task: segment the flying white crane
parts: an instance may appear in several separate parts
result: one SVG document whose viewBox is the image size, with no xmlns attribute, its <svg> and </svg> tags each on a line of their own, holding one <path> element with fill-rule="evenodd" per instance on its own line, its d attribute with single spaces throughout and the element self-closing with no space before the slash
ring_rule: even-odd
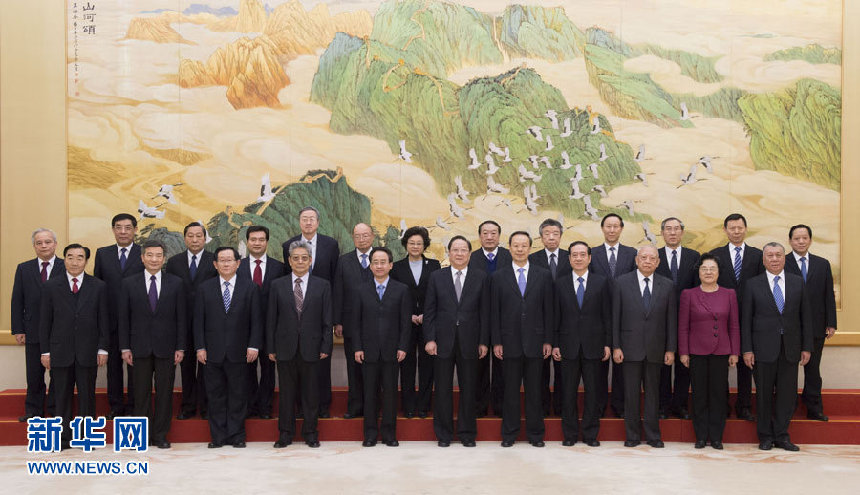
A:
<svg viewBox="0 0 860 495">
<path fill-rule="evenodd" d="M 413 155 L 411 152 L 407 151 L 406 147 L 405 140 L 400 140 L 399 143 L 400 152 L 399 155 L 400 158 L 408 163 L 412 162 L 411 158 Z"/>
<path fill-rule="evenodd" d="M 557 112 L 551 109 L 546 112 L 545 116 L 550 119 L 551 127 L 554 129 L 559 129 L 559 125 L 557 117 Z"/>
<path fill-rule="evenodd" d="M 272 200 L 276 195 L 273 193 L 270 181 L 270 175 L 271 174 L 267 173 L 262 176 L 261 181 L 260 195 L 255 202 L 260 203 L 264 203 Z"/>
</svg>

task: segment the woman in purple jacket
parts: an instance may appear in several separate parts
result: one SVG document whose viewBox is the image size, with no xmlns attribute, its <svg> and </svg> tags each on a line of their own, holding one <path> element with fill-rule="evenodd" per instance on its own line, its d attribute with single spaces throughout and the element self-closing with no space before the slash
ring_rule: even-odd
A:
<svg viewBox="0 0 860 495">
<path fill-rule="evenodd" d="M 696 437 L 695 449 L 705 448 L 709 439 L 713 448 L 722 449 L 722 437 L 726 422 L 728 383 L 728 368 L 737 364 L 740 347 L 739 313 L 735 291 L 718 285 L 719 265 L 715 256 L 703 253 L 697 266 L 701 286 L 682 291 L 679 305 L 678 338 L 680 361 L 690 369 L 693 409 L 693 424 Z"/>
</svg>

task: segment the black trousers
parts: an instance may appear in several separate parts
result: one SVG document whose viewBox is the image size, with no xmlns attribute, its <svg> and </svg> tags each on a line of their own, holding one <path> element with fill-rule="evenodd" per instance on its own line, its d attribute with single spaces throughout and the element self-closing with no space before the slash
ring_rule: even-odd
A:
<svg viewBox="0 0 860 495">
<path fill-rule="evenodd" d="M 331 355 L 319 361 L 318 376 L 319 414 L 324 413 L 329 414 L 330 406 L 332 400 L 331 383 Z"/>
<path fill-rule="evenodd" d="M 319 361 L 308 362 L 303 360 L 298 350 L 291 360 L 278 360 L 277 369 L 279 384 L 279 413 L 278 426 L 280 433 L 292 439 L 296 432 L 296 417 L 295 410 L 292 406 L 296 401 L 296 395 L 300 392 L 304 418 L 302 428 L 302 436 L 305 441 L 309 442 L 317 440 L 318 413 L 319 407 L 318 386 L 318 377 Z"/>
<path fill-rule="evenodd" d="M 126 409 L 130 411 L 134 410 L 134 390 L 133 367 L 124 364 L 119 347 L 118 334 L 118 328 L 113 328 L 110 333 L 109 354 L 107 365 L 107 391 L 108 399 L 111 411 L 121 414 L 126 414 Z M 127 404 L 124 404 L 123 392 L 124 394 L 123 366 L 125 366 L 127 377 Z"/>
<path fill-rule="evenodd" d="M 196 350 L 193 344 L 193 333 L 189 330 L 186 335 L 187 343 L 183 359 L 180 363 L 180 367 L 182 390 L 182 396 L 181 411 L 188 415 L 193 415 L 199 409 L 201 415 L 205 414 L 207 410 L 206 390 L 205 379 L 205 365 L 199 363 L 196 358 Z"/>
<path fill-rule="evenodd" d="M 737 369 L 737 396 L 734 408 L 737 413 L 744 409 L 750 409 L 751 405 L 752 383 L 753 371 L 744 365 L 741 359 L 736 367 Z"/>
<path fill-rule="evenodd" d="M 600 362 L 600 370 L 598 378 L 598 408 L 602 415 L 605 411 L 608 402 L 616 413 L 623 415 L 624 409 L 625 395 L 624 393 L 623 366 L 617 365 L 610 358 L 609 360 Z M 610 368 L 612 372 L 612 392 L 610 398 L 609 387 L 609 372 Z"/>
<path fill-rule="evenodd" d="M 689 375 L 692 386 L 692 421 L 697 441 L 721 441 L 726 424 L 727 408 L 725 397 L 728 392 L 728 355 L 690 355 Z M 680 368 L 684 366 L 678 362 Z"/>
<path fill-rule="evenodd" d="M 170 428 L 172 412 L 173 387 L 175 376 L 175 366 L 173 358 L 159 358 L 151 355 L 146 357 L 134 356 L 133 374 L 136 383 L 133 412 L 135 416 L 145 416 L 149 418 L 149 438 L 153 441 L 165 441 Z M 154 414 L 151 407 L 152 399 L 153 378 L 155 386 L 155 399 Z"/>
<path fill-rule="evenodd" d="M 574 359 L 562 359 L 559 366 L 564 388 L 559 395 L 563 395 L 563 403 L 561 411 L 561 421 L 564 438 L 575 442 L 579 437 L 578 394 L 578 388 L 581 377 L 585 388 L 582 423 L 582 437 L 584 441 L 596 440 L 599 432 L 600 413 L 597 400 L 598 375 L 601 361 L 596 359 L 585 359 L 580 349 L 578 357 Z"/>
<path fill-rule="evenodd" d="M 28 416 L 53 417 L 55 413 L 55 394 L 54 390 L 55 386 L 53 378 L 47 388 L 47 400 L 46 397 L 45 369 L 41 362 L 41 351 L 39 343 L 31 343 L 27 342 L 25 345 L 25 359 L 27 390 L 25 401 L 25 414 Z"/>
<path fill-rule="evenodd" d="M 477 377 L 478 360 L 476 356 L 477 352 L 467 357 L 463 355 L 460 349 L 459 338 L 455 335 L 454 347 L 451 354 L 448 358 L 434 357 L 434 370 L 436 394 L 434 405 L 433 423 L 436 436 L 438 441 L 452 442 L 453 438 L 454 427 L 453 408 L 453 378 L 455 366 L 459 388 L 459 401 L 457 427 L 457 434 L 460 442 L 475 441 L 477 433 L 477 425 L 475 413 L 475 392 Z"/>
<path fill-rule="evenodd" d="M 275 386 L 275 363 L 268 358 L 268 353 L 264 350 L 260 350 L 258 359 L 253 362 L 248 364 L 249 371 L 248 394 L 248 411 L 249 415 L 271 415 L 273 395 Z M 259 377 L 258 374 L 258 365 L 259 367 Z"/>
<path fill-rule="evenodd" d="M 501 361 L 493 355 L 491 346 L 488 358 L 479 360 L 478 365 L 478 387 L 476 391 L 476 407 L 478 416 L 483 416 L 487 415 L 490 405 L 495 415 L 501 415 L 503 410 L 504 380 L 503 366 Z"/>
<path fill-rule="evenodd" d="M 364 440 L 376 441 L 381 432 L 382 442 L 388 442 L 396 440 L 397 390 L 398 361 L 386 361 L 370 362 L 366 361 L 361 365 L 364 381 Z M 380 385 L 382 389 L 382 416 L 381 425 L 378 425 L 378 401 Z"/>
<path fill-rule="evenodd" d="M 802 398 L 808 413 L 818 413 L 823 414 L 823 407 L 821 394 L 822 386 L 822 379 L 820 371 L 820 366 L 825 340 L 823 336 L 821 337 L 815 337 L 813 343 L 813 348 L 810 359 L 804 367 L 804 385 L 802 394 Z M 49 394 L 49 403 L 50 401 L 50 392 Z"/>
<path fill-rule="evenodd" d="M 521 412 L 520 405 L 520 388 L 522 383 L 525 396 L 526 435 L 529 442 L 543 441 L 545 430 L 544 419 L 540 393 L 543 362 L 543 358 L 530 358 L 522 356 L 520 357 L 506 357 L 502 360 L 504 376 L 504 398 L 501 431 L 502 440 L 511 442 L 515 441 L 519 433 Z"/>
<path fill-rule="evenodd" d="M 561 363 L 550 358 L 545 360 L 542 371 L 542 405 L 545 416 L 549 416 L 553 411 L 560 416 L 562 409 L 562 401 L 564 387 L 563 383 L 564 377 L 561 371 Z M 552 390 L 550 386 L 552 382 Z"/>
<path fill-rule="evenodd" d="M 422 335 L 423 331 L 422 326 L 412 326 L 410 341 L 405 359 L 400 363 L 400 375 L 401 407 L 404 413 L 425 413 L 430 410 L 433 387 L 433 359 L 424 349 L 425 342 Z M 418 379 L 418 388 L 416 392 L 416 374 Z"/>
<path fill-rule="evenodd" d="M 660 382 L 660 410 L 665 411 L 671 409 L 687 408 L 689 400 L 690 378 L 690 373 L 689 368 L 685 367 L 680 361 L 676 360 L 673 366 L 664 365 L 661 369 Z M 674 369 L 674 378 L 673 375 L 673 367 Z"/>
<path fill-rule="evenodd" d="M 791 362 L 786 359 L 783 345 L 776 361 L 772 363 L 764 363 L 756 361 L 753 372 L 755 377 L 756 386 L 757 426 L 759 441 L 789 441 L 788 428 L 796 406 L 797 397 L 798 362 Z"/>
<path fill-rule="evenodd" d="M 78 393 L 77 416 L 85 416 L 96 417 L 95 389 L 98 366 L 81 366 L 76 363 L 74 365 L 65 367 L 52 367 L 52 380 L 56 382 L 55 387 L 56 413 L 63 418 L 63 424 L 62 441 L 67 444 L 72 438 L 70 423 L 74 415 L 72 405 L 75 387 L 77 387 Z"/>
<path fill-rule="evenodd" d="M 245 421 L 247 406 L 247 362 L 234 363 L 226 361 L 216 363 L 208 360 L 204 368 L 208 408 L 210 432 L 213 444 L 232 444 L 246 440 Z"/>
<path fill-rule="evenodd" d="M 348 389 L 347 412 L 354 416 L 359 416 L 363 414 L 364 403 L 363 398 L 364 391 L 363 386 L 362 366 L 355 362 L 355 348 L 352 339 L 344 334 L 343 343 L 343 347 L 346 361 L 346 365 Z"/>
<path fill-rule="evenodd" d="M 663 364 L 644 361 L 628 361 L 624 360 L 619 367 L 624 369 L 624 382 L 625 404 L 624 415 L 626 435 L 627 440 L 636 441 L 641 440 L 640 433 L 640 391 L 644 389 L 644 419 L 643 423 L 646 441 L 660 440 L 661 436 L 659 424 L 659 387 L 660 369 Z"/>
</svg>

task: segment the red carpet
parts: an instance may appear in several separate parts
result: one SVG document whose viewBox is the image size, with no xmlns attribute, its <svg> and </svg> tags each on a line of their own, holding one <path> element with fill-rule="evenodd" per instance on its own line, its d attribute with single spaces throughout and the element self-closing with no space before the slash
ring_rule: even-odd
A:
<svg viewBox="0 0 860 495">
<path fill-rule="evenodd" d="M 802 404 L 798 406 L 790 430 L 792 442 L 803 444 L 860 444 L 860 390 L 825 390 L 823 399 L 826 413 L 830 418 L 828 423 L 806 420 L 806 409 Z M 333 391 L 332 418 L 319 420 L 320 441 L 359 441 L 363 440 L 362 419 L 343 420 L 346 407 L 346 390 L 338 387 Z M 26 445 L 26 423 L 20 423 L 17 419 L 24 411 L 24 389 L 10 389 L 0 393 L 0 445 Z M 209 442 L 208 423 L 200 418 L 181 421 L 174 419 L 169 436 L 171 442 Z M 397 436 L 399 440 L 414 441 L 435 441 L 431 417 L 407 419 L 401 416 L 397 423 Z M 246 423 L 247 441 L 275 441 L 278 435 L 277 422 L 277 395 L 276 391 L 274 420 L 249 419 Z M 664 442 L 694 442 L 695 438 L 691 421 L 676 419 L 661 420 L 661 430 Z M 730 443 L 757 443 L 755 423 L 734 419 L 728 419 L 723 442 Z M 601 421 L 600 441 L 624 441 L 624 420 L 607 417 Z M 478 419 L 478 441 L 500 441 L 501 419 L 493 417 Z M 562 437 L 560 418 L 550 416 L 546 421 L 546 441 L 560 441 Z M 109 411 L 104 388 L 97 391 L 97 409 L 101 415 Z M 174 407 L 179 408 L 179 391 L 174 394 Z M 112 441 L 112 427 L 106 428 L 108 442 Z M 524 440 L 524 427 L 523 423 L 521 436 Z M 300 419 L 297 429 L 302 428 Z"/>
</svg>

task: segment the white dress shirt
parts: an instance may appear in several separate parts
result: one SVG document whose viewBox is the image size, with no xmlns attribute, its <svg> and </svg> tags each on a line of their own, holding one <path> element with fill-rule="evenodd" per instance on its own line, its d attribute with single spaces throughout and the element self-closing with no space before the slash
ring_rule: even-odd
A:
<svg viewBox="0 0 860 495">
<path fill-rule="evenodd" d="M 487 249 L 482 248 L 482 249 L 484 256 L 488 259 L 488 254 L 493 254 L 494 259 L 497 259 L 499 250 L 498 245 L 494 250 L 490 251 L 485 250 Z"/>
<path fill-rule="evenodd" d="M 456 283 L 457 275 L 457 271 L 461 272 L 460 281 L 463 286 L 465 283 L 465 279 L 467 274 L 468 266 L 465 267 L 460 270 L 457 269 L 452 266 L 451 267 L 452 280 L 455 284 Z"/>
<path fill-rule="evenodd" d="M 528 261 L 524 266 L 520 266 L 513 262 L 512 263 L 512 267 L 514 271 L 514 277 L 518 284 L 519 279 L 520 269 L 524 269 L 523 274 L 526 280 L 528 280 L 529 265 Z"/>
<path fill-rule="evenodd" d="M 729 249 L 732 262 L 732 267 L 734 266 L 735 260 L 737 255 L 740 254 L 742 261 L 745 251 L 746 244 L 742 243 L 740 246 L 736 246 L 729 242 Z M 740 253 L 737 254 L 736 247 L 740 247 L 741 249 Z"/>
<path fill-rule="evenodd" d="M 644 283 L 645 276 L 642 272 L 637 269 L 636 271 L 639 283 L 640 295 L 644 296 L 645 282 Z M 654 280 L 656 272 L 648 276 L 649 282 L 648 281 L 649 290 L 653 296 L 654 290 Z"/>
<path fill-rule="evenodd" d="M 257 258 L 252 255 L 248 255 L 249 263 L 249 267 L 250 273 L 252 278 L 257 265 L 255 261 L 259 259 L 261 262 L 259 265 L 261 269 L 262 275 L 262 280 L 265 280 L 266 266 L 267 260 L 267 256 L 265 253 L 259 258 Z"/>
<path fill-rule="evenodd" d="M 51 273 L 55 264 L 57 258 L 55 254 L 48 260 L 43 260 L 37 257 L 36 260 L 37 266 L 39 273 L 41 273 L 42 267 L 43 262 L 47 261 L 48 263 L 46 270 L 47 279 L 50 279 Z"/>
<path fill-rule="evenodd" d="M 302 289 L 303 295 L 307 293 L 307 286 L 309 278 L 309 272 L 307 272 L 301 277 L 296 277 L 295 273 L 291 273 L 291 276 L 293 287 L 295 287 L 295 283 L 297 279 L 301 279 L 302 281 L 301 285 Z"/>
<path fill-rule="evenodd" d="M 80 290 L 82 283 L 85 274 L 83 272 L 77 276 L 73 276 L 66 271 L 66 274 L 70 290 L 73 290 L 74 283 L 72 279 L 76 277 L 77 281 L 78 290 Z M 102 349 L 98 349 L 98 354 L 103 355 L 107 355 L 108 353 L 107 351 Z M 41 356 L 49 356 L 51 353 L 42 353 Z"/>
<path fill-rule="evenodd" d="M 195 259 L 198 269 L 200 268 L 201 258 L 201 256 L 203 252 L 203 250 L 197 253 L 196 254 L 191 252 L 190 250 L 186 250 L 187 256 L 187 264 L 189 268 L 190 268 L 192 261 L 192 257 L 196 255 L 196 259 Z"/>
<path fill-rule="evenodd" d="M 224 290 L 225 286 L 224 287 L 225 282 L 229 282 L 230 285 L 227 288 L 230 294 L 231 305 L 232 303 L 233 296 L 235 289 L 235 285 L 238 277 L 234 274 L 234 276 L 229 280 L 224 280 L 219 274 L 220 292 L 223 295 Z M 248 347 L 249 350 L 257 351 L 258 349 L 252 347 Z M 205 350 L 204 348 L 200 350 Z"/>
<path fill-rule="evenodd" d="M 311 239 L 307 239 L 303 235 L 300 240 L 302 240 L 310 244 L 311 250 L 311 268 L 313 268 L 316 258 L 318 235 L 316 232 Z"/>
<path fill-rule="evenodd" d="M 676 253 L 677 264 L 680 269 L 682 252 L 682 248 L 679 244 L 679 246 L 673 249 L 668 246 L 665 246 L 666 259 L 671 271 L 672 252 L 675 251 Z"/>
<path fill-rule="evenodd" d="M 576 291 L 579 285 L 578 278 L 582 277 L 583 281 L 582 283 L 584 292 L 587 288 L 588 278 L 589 271 L 587 270 L 581 275 L 577 275 L 575 271 L 572 273 L 572 277 L 574 285 L 574 291 Z"/>
<path fill-rule="evenodd" d="M 810 270 L 810 255 L 808 251 L 805 255 L 801 255 L 793 251 L 792 252 L 793 256 L 800 271 L 802 269 L 801 264 L 800 257 L 806 257 L 806 262 L 807 278 Z"/>
<path fill-rule="evenodd" d="M 773 294 L 774 278 L 778 275 L 780 278 L 777 283 L 781 290 L 784 302 L 788 301 L 786 297 L 785 282 L 785 274 L 784 270 L 779 273 L 775 275 L 768 271 L 765 271 L 768 279 L 768 284 L 771 291 Z"/>
<path fill-rule="evenodd" d="M 145 288 L 148 295 L 149 291 L 151 282 L 150 276 L 155 275 L 156 279 L 155 282 L 156 284 L 156 288 L 158 296 L 160 296 L 161 290 L 162 273 L 163 272 L 159 271 L 154 274 L 150 274 L 148 271 L 144 270 L 143 274 L 145 279 Z"/>
</svg>

